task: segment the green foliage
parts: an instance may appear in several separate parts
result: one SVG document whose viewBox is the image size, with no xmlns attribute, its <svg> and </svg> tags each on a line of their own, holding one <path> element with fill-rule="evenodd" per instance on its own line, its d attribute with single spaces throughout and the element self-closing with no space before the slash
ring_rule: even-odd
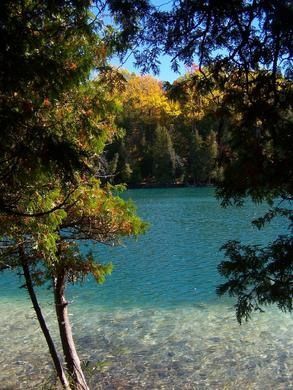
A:
<svg viewBox="0 0 293 390">
<path fill-rule="evenodd" d="M 213 128 L 217 126 L 217 120 L 211 113 L 215 105 L 214 100 L 208 98 L 206 88 L 199 84 L 203 84 L 202 78 L 195 74 L 188 74 L 165 87 L 155 79 L 149 76 L 137 76 L 133 74 L 125 74 L 124 93 L 120 96 L 122 107 L 119 118 L 119 125 L 125 129 L 125 136 L 119 139 L 107 148 L 108 174 L 114 175 L 112 162 L 115 161 L 116 173 L 113 179 L 114 182 L 124 181 L 131 184 L 167 184 L 188 182 L 194 184 L 206 184 L 215 181 L 218 177 L 215 160 L 218 152 L 217 141 Z M 196 150 L 196 136 L 202 138 L 201 146 Z"/>
<path fill-rule="evenodd" d="M 147 226 L 136 216 L 134 206 L 118 196 L 119 188 L 104 184 L 95 178 L 99 173 L 101 155 L 106 142 L 110 142 L 119 132 L 115 123 L 115 117 L 120 108 L 118 100 L 114 90 L 118 88 L 119 78 L 114 82 L 114 72 L 106 66 L 106 58 L 110 53 L 113 43 L 109 41 L 110 36 L 102 31 L 103 24 L 90 11 L 91 1 L 53 1 L 43 2 L 31 0 L 10 2 L 5 0 L 0 3 L 0 31 L 1 35 L 0 54 L 0 123 L 1 127 L 0 142 L 0 269 L 22 270 L 25 277 L 25 285 L 34 304 L 43 332 L 46 327 L 35 296 L 33 288 L 49 281 L 53 286 L 56 302 L 65 300 L 64 291 L 67 283 L 82 282 L 90 273 L 101 284 L 112 269 L 112 265 L 99 263 L 91 254 L 82 253 L 79 244 L 81 240 L 90 240 L 94 243 L 118 244 L 121 238 L 140 234 Z M 58 357 L 53 351 L 52 340 L 46 337 L 60 380 L 65 384 L 57 367 Z M 91 72 L 99 69 L 98 79 L 92 80 Z M 66 359 L 68 350 L 62 344 Z M 72 368 L 72 379 L 77 379 Z"/>
<path fill-rule="evenodd" d="M 135 23 L 141 26 L 139 41 L 144 43 L 144 50 L 139 53 L 135 52 L 137 62 L 145 72 L 149 69 L 158 70 L 158 62 L 161 54 L 171 54 L 174 70 L 178 69 L 179 60 L 190 66 L 195 58 L 200 62 L 194 70 L 201 75 L 195 79 L 198 88 L 198 81 L 211 96 L 216 98 L 217 104 L 208 108 L 217 118 L 217 130 L 218 160 L 221 176 L 217 192 L 224 206 L 232 204 L 242 205 L 246 197 L 250 196 L 254 202 L 267 201 L 271 206 L 274 200 L 279 197 L 292 201 L 293 188 L 292 173 L 293 162 L 292 145 L 292 23 L 293 13 L 292 2 L 279 0 L 271 2 L 261 1 L 182 1 L 173 1 L 168 11 L 162 11 L 154 7 L 148 7 L 143 18 L 138 17 Z M 290 308 L 292 292 L 286 278 L 273 278 L 273 284 L 269 288 L 268 278 L 273 270 L 269 267 L 270 262 L 283 262 L 286 272 L 292 271 L 292 245 L 291 234 L 286 237 L 277 239 L 266 248 L 261 249 L 245 247 L 235 243 L 226 244 L 226 253 L 230 260 L 231 270 L 227 261 L 220 269 L 232 281 L 220 292 L 230 292 L 239 297 L 237 314 L 238 320 L 250 314 L 254 304 L 277 303 L 281 309 Z M 198 97 L 189 83 L 182 91 L 171 90 L 184 101 L 188 95 L 194 99 Z M 259 226 L 271 220 L 275 213 L 279 213 L 276 208 L 257 222 Z M 289 214 L 290 204 L 285 212 L 281 210 L 280 214 Z M 254 264 L 256 268 L 249 273 L 249 267 Z M 119 11 L 123 16 L 125 8 L 121 7 Z M 247 273 L 250 286 L 245 282 Z M 215 89 L 221 93 L 215 97 Z M 198 109 L 191 117 L 199 114 Z M 237 269 L 238 262 L 243 269 Z"/>
<path fill-rule="evenodd" d="M 88 240 L 97 243 L 109 244 L 113 245 L 118 244 L 123 236 L 136 236 L 144 232 L 147 226 L 135 215 L 135 207 L 130 201 L 126 201 L 117 195 L 121 191 L 121 187 L 108 186 L 102 189 L 98 180 L 93 179 L 78 186 L 68 200 L 70 206 L 66 211 L 58 209 L 41 217 L 29 217 L 1 216 L 1 249 L 0 253 L 2 267 L 17 268 L 21 265 L 18 249 L 20 245 L 24 248 L 26 255 L 34 269 L 34 275 L 38 276 L 35 280 L 39 286 L 41 282 L 40 275 L 44 282 L 61 269 L 68 275 L 68 282 L 82 281 L 90 272 L 99 283 L 104 281 L 106 275 L 110 273 L 112 269 L 111 265 L 98 264 L 91 254 L 82 253 L 78 244 L 81 240 Z M 48 269 L 48 273 L 40 273 L 39 263 Z M 55 202 L 62 203 L 62 200 L 56 199 L 56 190 L 53 198 Z M 40 205 L 36 205 L 37 209 L 40 210 Z M 43 198 L 38 199 L 43 203 Z"/>
<path fill-rule="evenodd" d="M 85 281 L 86 277 L 90 274 L 92 274 L 96 281 L 101 284 L 105 282 L 106 276 L 111 274 L 113 267 L 111 263 L 105 264 L 98 264 L 91 251 L 90 253 L 84 254 L 80 251 L 78 244 L 73 242 L 67 242 L 63 240 L 58 243 L 58 260 L 50 266 L 47 273 L 48 280 L 53 276 L 57 277 L 60 273 L 66 270 L 67 280 L 68 283 L 81 283 Z M 45 278 L 42 282 L 46 282 Z"/>
<path fill-rule="evenodd" d="M 274 218 L 282 218 L 282 221 L 288 220 L 291 234 L 280 236 L 274 242 L 263 248 L 259 246 L 243 245 L 236 241 L 229 241 L 222 247 L 228 260 L 225 260 L 220 263 L 218 268 L 221 275 L 229 280 L 225 283 L 221 284 L 217 289 L 219 295 L 227 294 L 237 297 L 236 312 L 238 322 L 241 323 L 242 319 L 249 319 L 252 312 L 256 310 L 263 311 L 263 307 L 269 304 L 276 304 L 283 311 L 292 311 L 293 284 L 292 283 L 293 261 L 293 241 L 292 237 L 293 219 L 293 213 L 292 208 L 273 207 L 265 215 L 251 222 L 260 230 L 267 224 Z"/>
<path fill-rule="evenodd" d="M 102 33 L 99 21 L 89 13 L 90 1 L 74 2 L 61 1 L 55 2 L 17 1 L 13 2 L 9 1 L 2 1 L 0 7 L 0 24 L 1 36 L 0 59 L 1 70 L 0 81 L 0 118 L 1 124 L 0 147 L 1 162 L 0 167 L 0 210 L 18 214 L 29 212 L 23 208 L 28 199 L 34 199 L 36 188 L 44 193 L 46 187 L 49 192 L 55 187 L 61 186 L 65 193 L 72 191 L 72 185 L 79 175 L 87 175 L 91 169 L 96 170 L 97 157 L 101 152 L 106 141 L 110 140 L 114 133 L 113 114 L 119 109 L 114 98 L 110 95 L 110 85 L 102 81 L 102 75 L 98 81 L 89 81 L 90 71 L 99 68 L 101 75 L 105 68 L 106 56 L 109 51 L 97 33 Z"/>
<path fill-rule="evenodd" d="M 271 73 L 265 72 L 249 73 L 249 85 L 243 93 L 245 81 L 243 75 L 235 73 L 235 79 L 227 83 L 225 95 L 225 104 L 231 112 L 229 130 L 226 143 L 228 147 L 222 152 L 221 161 L 224 168 L 224 176 L 219 188 L 218 193 L 225 205 L 233 202 L 238 203 L 243 198 L 248 195 L 257 202 L 265 200 L 270 202 L 278 196 L 290 196 L 293 190 L 291 169 L 293 158 L 291 145 L 292 113 L 291 103 L 292 99 L 292 82 L 281 78 L 276 81 L 276 85 L 278 97 L 275 97 L 270 85 Z"/>
<path fill-rule="evenodd" d="M 102 184 L 92 177 L 99 175 L 101 153 L 106 143 L 112 141 L 118 134 L 117 124 L 125 129 L 125 140 L 119 140 L 107 150 L 111 174 L 132 183 L 151 181 L 168 182 L 176 178 L 176 166 L 180 160 L 185 180 L 208 183 L 218 177 L 220 167 L 223 179 L 218 184 L 218 194 L 225 206 L 231 203 L 242 204 L 247 195 L 255 201 L 273 201 L 277 196 L 292 200 L 292 65 L 289 59 L 292 47 L 292 5 L 280 0 L 271 3 L 256 1 L 203 2 L 175 1 L 169 12 L 161 12 L 144 1 L 107 1 L 108 8 L 123 29 L 118 35 L 111 28 L 101 31 L 103 24 L 90 14 L 90 1 L 3 1 L 0 6 L 0 119 L 1 123 L 0 146 L 0 209 L 1 269 L 20 266 L 20 248 L 33 271 L 35 283 L 40 284 L 61 269 L 69 282 L 81 280 L 90 272 L 101 282 L 111 268 L 94 262 L 93 258 L 79 253 L 78 241 L 83 239 L 101 243 L 118 243 L 120 237 L 140 234 L 146 227 L 136 216 L 133 206 L 116 196 L 116 188 Z M 289 236 L 279 238 L 265 248 L 242 246 L 238 243 L 228 243 L 224 248 L 231 261 L 222 263 L 219 271 L 231 280 L 218 291 L 239 296 L 237 316 L 239 321 L 256 307 L 275 302 L 283 309 L 291 310 L 289 299 L 292 287 L 287 277 L 292 269 L 292 241 Z M 113 48 L 124 49 L 136 39 L 145 46 L 143 53 L 134 53 L 142 67 L 156 69 L 161 52 L 172 54 L 175 69 L 179 59 L 190 65 L 196 53 L 200 63 L 187 76 L 164 88 L 161 83 L 148 76 L 125 75 L 125 90 L 121 92 L 122 77 L 106 66 L 106 58 Z M 260 227 L 278 214 L 292 217 L 287 209 L 275 208 L 255 223 Z M 100 73 L 98 80 L 90 80 L 91 71 L 98 68 Z M 47 269 L 48 274 L 41 274 L 39 263 Z"/>
<path fill-rule="evenodd" d="M 163 184 L 170 184 L 174 179 L 176 164 L 176 156 L 173 145 L 171 137 L 168 131 L 165 127 L 160 127 L 158 126 L 155 131 L 155 136 L 154 143 L 152 149 L 153 165 L 153 173 L 155 177 L 156 182 Z"/>
<path fill-rule="evenodd" d="M 280 237 L 267 247 L 263 248 L 256 246 L 246 246 L 234 241 L 227 242 L 222 248 L 229 260 L 221 262 L 218 268 L 221 275 L 229 279 L 228 281 L 220 285 L 217 289 L 217 293 L 221 295 L 228 293 L 229 295 L 237 297 L 236 314 L 238 322 L 241 323 L 243 318 L 249 319 L 252 311 L 258 310 L 263 311 L 262 307 L 271 304 L 277 304 L 280 310 L 291 312 L 293 307 L 292 303 L 293 289 L 292 278 L 293 266 L 292 262 L 293 254 L 293 241 L 292 237 Z"/>
<path fill-rule="evenodd" d="M 281 201 L 277 207 L 272 208 L 261 217 L 257 218 L 257 219 L 252 221 L 252 224 L 256 226 L 259 229 L 263 228 L 265 225 L 271 222 L 273 218 L 278 217 L 282 217 L 287 218 L 290 223 L 289 227 L 293 228 L 293 216 L 292 209 L 290 208 L 280 207 L 281 203 L 286 203 L 283 201 L 285 200 Z M 289 201 L 289 205 L 290 207 L 290 203 Z"/>
</svg>

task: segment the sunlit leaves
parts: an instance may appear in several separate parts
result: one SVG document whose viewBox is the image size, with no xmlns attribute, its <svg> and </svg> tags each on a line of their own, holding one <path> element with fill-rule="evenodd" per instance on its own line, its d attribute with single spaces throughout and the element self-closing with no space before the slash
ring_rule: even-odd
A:
<svg viewBox="0 0 293 390">
<path fill-rule="evenodd" d="M 14 210 L 25 196 L 32 197 L 31 187 L 49 186 L 62 180 L 67 182 L 75 179 L 76 172 L 87 171 L 89 167 L 94 168 L 91 159 L 103 150 L 104 143 L 112 137 L 115 131 L 113 120 L 116 104 L 105 87 L 96 82 L 89 81 L 92 69 L 104 67 L 106 60 L 104 43 L 98 34 L 102 27 L 89 11 L 89 1 L 81 1 L 78 6 L 73 2 L 2 1 L 0 6 L 1 36 L 0 61 L 1 66 L 0 89 L 1 109 L 0 107 L 1 133 L 0 151 L 1 157 L 0 175 L 1 181 L 0 208 Z"/>
<path fill-rule="evenodd" d="M 131 75 L 129 78 L 125 87 L 125 91 L 122 97 L 124 107 L 123 110 L 123 115 L 126 117 L 135 118 L 146 123 L 164 124 L 163 121 L 170 117 L 178 115 L 179 111 L 179 105 L 168 99 L 162 88 L 162 86 L 160 82 L 154 78 L 148 75 L 142 76 Z"/>
</svg>

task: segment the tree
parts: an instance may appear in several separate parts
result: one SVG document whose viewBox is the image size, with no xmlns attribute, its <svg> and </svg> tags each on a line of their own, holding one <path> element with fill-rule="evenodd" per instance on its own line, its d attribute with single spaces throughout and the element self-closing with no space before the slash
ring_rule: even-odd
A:
<svg viewBox="0 0 293 390">
<path fill-rule="evenodd" d="M 193 184 L 210 184 L 212 179 L 216 179 L 218 176 L 216 169 L 216 161 L 218 149 L 216 139 L 216 135 L 213 130 L 205 139 L 200 135 L 198 130 L 196 130 L 192 138 L 190 145 L 190 174 L 193 180 Z"/>
<path fill-rule="evenodd" d="M 176 165 L 176 155 L 173 146 L 172 140 L 170 135 L 168 131 L 165 127 L 160 127 L 158 126 L 155 131 L 155 138 L 154 143 L 152 148 L 153 160 L 153 173 L 157 182 L 161 184 L 169 184 L 173 182 L 175 173 Z"/>
<path fill-rule="evenodd" d="M 41 172 L 45 184 L 37 186 L 34 181 L 25 184 L 31 187 L 29 193 L 23 194 L 16 211 L 1 212 L 1 230 L 0 234 L 2 245 L 1 254 L 1 269 L 21 267 L 25 278 L 25 284 L 33 303 L 40 325 L 45 336 L 56 370 L 61 382 L 65 387 L 69 386 L 68 382 L 39 306 L 34 287 L 42 282 L 43 268 L 47 269 L 46 276 L 53 281 L 53 289 L 55 293 L 56 310 L 67 369 L 74 387 L 83 389 L 87 387 L 74 344 L 68 319 L 66 299 L 64 293 L 67 281 L 74 281 L 87 273 L 92 273 L 98 278 L 98 272 L 102 280 L 103 273 L 110 269 L 94 263 L 94 259 L 85 259 L 79 253 L 79 247 L 73 244 L 74 234 L 70 239 L 70 245 L 62 245 L 64 231 L 74 231 L 78 226 L 85 235 L 88 231 L 88 238 L 98 242 L 116 241 L 120 235 L 139 233 L 139 226 L 131 207 L 111 195 L 111 190 L 102 190 L 99 182 L 92 179 L 89 174 L 75 173 L 74 182 L 67 181 L 65 192 L 61 181 L 51 182 L 44 172 Z M 112 122 L 113 110 L 111 102 L 107 100 L 107 90 L 98 80 L 84 84 L 79 88 L 68 91 L 63 100 L 49 113 L 56 122 L 55 132 L 60 128 L 77 129 L 79 143 L 93 153 L 101 151 L 106 140 L 110 139 L 115 129 Z M 91 169 L 97 166 L 98 156 L 91 160 Z M 99 234 L 93 229 L 96 223 L 100 229 Z M 108 119 L 102 118 L 106 112 Z M 74 215 L 76 220 L 72 221 Z M 69 227 L 69 216 L 71 223 Z M 99 100 L 97 105 L 97 95 Z M 42 267 L 37 266 L 41 263 Z"/>
<path fill-rule="evenodd" d="M 83 1 L 77 6 L 75 2 L 1 1 L 0 22 L 1 36 L 0 59 L 1 69 L 0 80 L 1 102 L 0 116 L 1 120 L 1 166 L 0 170 L 1 186 L 0 207 L 7 212 L 16 211 L 23 195 L 30 191 L 33 179 L 37 185 L 45 184 L 44 176 L 47 174 L 66 181 L 74 176 L 74 170 L 86 167 L 86 151 L 78 145 L 74 136 L 74 129 L 65 131 L 60 127 L 55 131 L 60 103 L 67 91 L 87 79 L 89 72 L 95 65 L 102 65 L 103 57 L 94 55 L 101 42 L 95 32 L 95 27 L 89 24 L 88 1 Z M 56 115 L 51 115 L 55 109 Z"/>
<path fill-rule="evenodd" d="M 106 275 L 111 272 L 111 265 L 97 263 L 91 253 L 85 254 L 80 249 L 80 241 L 87 240 L 92 242 L 117 244 L 120 237 L 140 234 L 146 226 L 135 215 L 133 206 L 112 193 L 118 190 L 109 186 L 102 189 L 98 180 L 93 179 L 89 182 L 81 183 L 71 197 L 70 202 L 72 206 L 66 210 L 57 210 L 44 218 L 34 217 L 28 224 L 25 217 L 1 217 L 1 228 L 5 234 L 2 239 L 1 261 L 8 267 L 14 269 L 22 268 L 26 287 L 32 300 L 41 326 L 44 333 L 61 382 L 65 387 L 69 387 L 69 382 L 73 382 L 73 388 L 80 389 L 88 389 L 73 339 L 68 313 L 68 304 L 65 293 L 67 283 L 82 282 L 88 274 L 92 274 L 99 283 L 104 281 Z M 68 382 L 58 356 L 55 347 L 46 325 L 36 298 L 35 287 L 43 284 L 49 281 L 52 287 L 54 296 L 57 320 L 66 364 L 66 370 L 71 378 Z"/>
<path fill-rule="evenodd" d="M 75 347 L 71 332 L 65 290 L 67 282 L 73 283 L 91 273 L 96 277 L 97 281 L 101 281 L 110 270 L 109 266 L 97 265 L 91 255 L 86 256 L 81 253 L 77 242 L 83 239 L 104 243 L 110 242 L 117 243 L 120 236 L 137 234 L 145 228 L 135 215 L 132 206 L 114 195 L 116 189 L 104 186 L 90 173 L 98 168 L 99 157 L 98 153 L 102 151 L 106 141 L 111 139 L 116 129 L 113 122 L 115 107 L 114 101 L 105 85 L 99 79 L 82 84 L 65 92 L 47 114 L 55 122 L 54 130 L 57 134 L 60 129 L 71 132 L 71 136 L 92 158 L 88 162 L 88 170 L 74 171 L 74 180 L 67 179 L 65 191 L 63 181 L 56 175 L 50 178 L 44 167 L 40 167 L 39 178 L 33 176 L 30 182 L 24 180 L 22 184 L 24 189 L 28 187 L 29 191 L 23 192 L 15 210 L 3 210 L 0 215 L 0 230 L 1 244 L 0 261 L 2 271 L 8 267 L 14 269 L 21 268 L 25 279 L 25 285 L 29 293 L 41 327 L 46 339 L 57 373 L 62 384 L 68 388 L 71 380 L 73 388 L 86 390 L 87 386 Z M 67 370 L 70 377 L 69 382 L 64 371 L 37 301 L 35 287 L 47 281 L 51 281 L 55 297 L 56 312 Z"/>
<path fill-rule="evenodd" d="M 153 172 L 153 146 L 156 141 L 156 128 L 162 126 L 168 126 L 179 113 L 179 104 L 168 98 L 163 88 L 162 83 L 153 77 L 147 75 L 140 76 L 123 71 L 122 74 L 125 79 L 124 92 L 119 94 L 122 108 L 120 114 L 118 123 L 125 131 L 124 137 L 119 139 L 108 148 L 110 159 L 117 153 L 119 154 L 119 160 L 117 166 L 117 179 L 122 181 L 126 179 L 128 183 L 135 184 L 152 180 Z"/>
<path fill-rule="evenodd" d="M 153 77 L 148 75 L 140 76 L 136 75 L 132 75 L 128 78 L 122 98 L 123 102 L 124 117 L 138 121 L 142 120 L 146 123 L 155 124 L 162 124 L 171 117 L 176 115 L 176 111 L 178 111 L 178 105 L 167 98 L 162 87 L 162 83 Z"/>
<path fill-rule="evenodd" d="M 168 54 L 173 57 L 173 69 L 178 69 L 179 60 L 191 65 L 194 60 L 198 60 L 198 68 L 208 84 L 216 82 L 218 87 L 224 93 L 223 104 L 219 106 L 218 114 L 224 118 L 228 118 L 229 130 L 223 135 L 223 122 L 219 127 L 217 137 L 220 145 L 224 136 L 226 145 L 220 150 L 219 161 L 223 174 L 223 179 L 218 188 L 218 194 L 224 206 L 233 203 L 240 205 L 248 195 L 256 202 L 265 201 L 271 202 L 279 196 L 285 203 L 292 201 L 293 188 L 292 173 L 293 162 L 292 143 L 292 31 L 293 10 L 291 2 L 282 0 L 266 1 L 195 1 L 183 0 L 174 2 L 169 11 L 161 11 L 149 4 L 143 18 L 131 19 L 133 38 L 140 25 L 139 41 L 145 44 L 144 49 L 136 54 L 137 63 L 144 70 L 158 70 L 159 55 Z M 219 270 L 233 282 L 238 283 L 238 289 L 220 288 L 220 292 L 228 291 L 233 295 L 238 296 L 238 319 L 249 315 L 254 308 L 274 302 L 283 310 L 292 310 L 292 284 L 288 284 L 286 278 L 276 276 L 273 270 L 278 268 L 282 252 L 286 254 L 282 264 L 289 273 L 292 266 L 292 257 L 288 257 L 292 250 L 292 241 L 289 234 L 286 239 L 279 238 L 260 253 L 254 248 L 244 248 L 233 243 L 225 247 L 226 253 L 230 258 L 230 272 L 226 261 Z M 271 283 L 284 287 L 281 294 L 280 289 L 268 288 L 261 294 L 248 290 L 252 286 L 258 286 L 258 281 L 265 281 L 268 276 L 272 279 Z M 243 283 L 244 270 L 237 268 L 237 260 L 249 270 L 251 263 L 250 251 L 259 259 L 248 279 L 249 283 Z M 272 207 L 262 220 L 269 221 L 279 213 L 284 214 L 279 207 Z M 123 25 L 124 8 L 120 7 L 118 20 Z M 289 205 L 285 214 L 289 219 L 293 216 Z"/>
<path fill-rule="evenodd" d="M 203 167 L 202 162 L 204 142 L 198 130 L 195 130 L 193 136 L 191 140 L 190 151 L 190 173 L 191 177 L 193 180 L 193 184 L 197 184 L 202 183 L 205 179 L 203 172 Z"/>
<path fill-rule="evenodd" d="M 291 278 L 293 269 L 292 246 L 292 209 L 290 203 L 292 199 L 292 149 L 289 143 L 292 136 L 292 115 L 290 103 L 279 101 L 279 97 L 275 100 L 273 91 L 268 91 L 267 76 L 261 71 L 248 76 L 252 83 L 248 89 L 248 94 L 251 98 L 250 103 L 238 101 L 239 92 L 234 93 L 235 99 L 233 105 L 234 114 L 230 123 L 239 131 L 230 131 L 229 138 L 229 149 L 225 151 L 221 157 L 224 170 L 223 181 L 219 184 L 218 192 L 224 206 L 230 204 L 231 200 L 238 205 L 242 204 L 246 195 L 250 195 L 255 202 L 266 201 L 270 207 L 267 213 L 261 218 L 253 222 L 259 229 L 276 217 L 288 218 L 288 234 L 278 237 L 266 247 L 251 246 L 232 241 L 223 246 L 226 255 L 229 259 L 222 262 L 219 267 L 219 272 L 229 280 L 218 288 L 218 294 L 228 293 L 238 298 L 236 306 L 237 319 L 241 323 L 242 318 L 248 319 L 254 310 L 261 310 L 266 305 L 274 303 L 283 311 L 292 311 L 292 297 L 293 287 Z M 286 99 L 290 99 L 290 81 L 279 76 L 278 85 Z M 231 89 L 227 96 L 227 103 L 232 96 Z"/>
<path fill-rule="evenodd" d="M 67 282 L 75 282 L 91 272 L 99 282 L 110 270 L 109 266 L 96 264 L 91 255 L 85 256 L 79 252 L 78 240 L 89 239 L 98 242 L 116 242 L 120 236 L 138 234 L 144 226 L 135 215 L 132 207 L 115 196 L 116 189 L 103 186 L 96 178 L 99 174 L 100 156 L 106 142 L 110 142 L 117 130 L 114 121 L 117 110 L 117 102 L 106 66 L 106 58 L 112 46 L 109 36 L 101 30 L 96 16 L 90 14 L 90 1 L 56 1 L 41 2 L 33 0 L 20 1 L 2 1 L 0 7 L 0 29 L 1 33 L 0 56 L 0 97 L 1 101 L 0 116 L 1 125 L 0 144 L 1 161 L 0 172 L 0 268 L 22 269 L 25 283 L 44 334 L 58 375 L 63 386 L 67 388 L 71 385 L 63 368 L 38 303 L 35 287 L 48 279 L 52 282 L 63 350 L 73 388 L 87 389 L 86 383 L 75 348 L 68 319 L 65 289 Z M 91 72 L 98 68 L 101 76 L 96 80 L 91 80 Z"/>
<path fill-rule="evenodd" d="M 80 249 L 80 241 L 84 240 L 113 245 L 119 243 L 119 239 L 124 236 L 137 235 L 145 230 L 145 224 L 136 216 L 132 203 L 124 201 L 113 193 L 118 190 L 109 186 L 101 189 L 98 181 L 93 180 L 79 188 L 73 199 L 74 206 L 67 212 L 67 216 L 59 227 L 57 253 L 57 261 L 51 263 L 49 267 L 49 274 L 52 280 L 57 318 L 67 369 L 71 377 L 82 389 L 86 387 L 86 384 L 74 343 L 68 313 L 68 304 L 65 294 L 66 284 L 84 280 L 88 274 L 92 274 L 100 284 L 111 271 L 111 264 L 105 265 L 97 263 L 91 253 L 84 255 Z"/>
<path fill-rule="evenodd" d="M 125 78 L 123 94 L 119 90 L 119 97 L 121 108 L 118 122 L 120 127 L 124 128 L 124 135 L 108 146 L 105 156 L 108 163 L 108 173 L 114 182 L 121 181 L 136 185 L 141 183 L 158 184 L 178 183 L 186 182 L 205 185 L 215 181 L 219 176 L 216 168 L 217 140 L 213 129 L 218 127 L 218 121 L 214 119 L 214 113 L 217 109 L 216 103 L 222 101 L 223 95 L 213 85 L 213 95 L 210 96 L 203 76 L 196 70 L 181 77 L 172 84 L 168 83 L 163 84 L 151 76 L 139 76 L 123 71 L 121 75 Z"/>
<path fill-rule="evenodd" d="M 209 184 L 216 181 L 219 177 L 218 171 L 216 168 L 216 159 L 218 151 L 218 141 L 214 129 L 218 128 L 220 123 L 215 114 L 218 110 L 218 106 L 222 102 L 223 94 L 217 88 L 216 83 L 206 82 L 206 80 L 196 67 L 192 67 L 190 71 L 173 82 L 166 85 L 167 95 L 170 99 L 174 99 L 179 104 L 180 112 L 174 121 L 174 126 L 173 137 L 176 150 L 185 163 L 185 180 L 194 184 Z M 206 74 L 209 71 L 205 70 Z"/>
</svg>

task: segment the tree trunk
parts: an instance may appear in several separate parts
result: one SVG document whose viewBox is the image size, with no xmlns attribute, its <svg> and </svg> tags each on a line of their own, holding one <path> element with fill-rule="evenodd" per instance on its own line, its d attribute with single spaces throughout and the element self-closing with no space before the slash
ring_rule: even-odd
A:
<svg viewBox="0 0 293 390">
<path fill-rule="evenodd" d="M 26 260 L 23 248 L 20 247 L 19 252 L 20 257 L 26 283 L 26 287 L 33 305 L 33 307 L 37 316 L 39 324 L 44 335 L 57 373 L 59 379 L 64 388 L 70 389 L 70 387 L 64 371 L 56 350 L 55 346 L 48 329 L 36 296 L 34 289 L 28 264 Z"/>
<path fill-rule="evenodd" d="M 78 356 L 73 338 L 72 331 L 69 319 L 68 312 L 68 303 L 65 297 L 65 273 L 63 272 L 54 279 L 55 306 L 59 328 L 60 336 L 63 348 L 64 357 L 67 365 L 67 369 L 73 381 L 73 385 L 74 389 L 79 390 L 89 390 L 88 386 L 81 367 L 80 360 Z"/>
</svg>

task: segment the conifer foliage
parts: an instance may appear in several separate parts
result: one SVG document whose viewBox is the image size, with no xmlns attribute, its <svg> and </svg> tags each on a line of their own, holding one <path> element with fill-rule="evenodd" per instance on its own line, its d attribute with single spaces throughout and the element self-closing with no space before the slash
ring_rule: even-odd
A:
<svg viewBox="0 0 293 390">
<path fill-rule="evenodd" d="M 167 9 L 157 8 L 149 2 L 143 4 L 145 16 L 136 18 L 133 27 L 140 27 L 139 42 L 144 44 L 143 50 L 134 52 L 137 63 L 145 71 L 151 69 L 158 72 L 160 55 L 167 54 L 171 56 L 174 70 L 178 69 L 180 60 L 189 66 L 196 61 L 198 70 L 203 77 L 205 86 L 213 97 L 214 86 L 223 93 L 214 111 L 218 125 L 216 130 L 219 148 L 218 159 L 222 180 L 218 182 L 218 194 L 224 206 L 231 204 L 241 205 L 248 195 L 256 202 L 267 201 L 270 209 L 262 219 L 268 222 L 279 214 L 281 209 L 286 208 L 286 213 L 281 212 L 282 216 L 288 218 L 289 226 L 287 238 L 279 237 L 267 247 L 259 251 L 252 247 L 244 247 L 233 242 L 225 246 L 226 255 L 230 258 L 231 264 L 224 262 L 220 267 L 220 272 L 232 282 L 219 290 L 220 293 L 227 292 L 238 297 L 237 312 L 238 319 L 248 316 L 254 308 L 275 302 L 283 310 L 292 310 L 292 279 L 289 283 L 287 277 L 276 277 L 273 270 L 279 268 L 281 258 L 286 269 L 285 276 L 292 271 L 292 199 L 293 195 L 292 102 L 292 73 L 293 9 L 291 1 L 281 0 L 268 1 L 258 0 L 238 0 L 210 1 L 182 0 L 169 3 Z M 271 278 L 271 285 L 276 287 L 266 288 L 262 294 L 257 287 L 262 279 L 264 283 Z M 118 21 L 123 24 L 124 7 L 121 6 Z M 250 270 L 252 256 L 259 259 L 255 264 L 254 270 Z M 239 270 L 236 258 L 244 268 Z M 238 288 L 234 289 L 232 285 L 237 282 Z"/>
<path fill-rule="evenodd" d="M 106 142 L 110 142 L 117 130 L 114 119 L 117 109 L 117 103 L 112 93 L 113 85 L 107 84 L 106 58 L 111 46 L 109 39 L 105 45 L 102 37 L 106 38 L 95 15 L 90 14 L 90 1 L 4 1 L 0 4 L 0 31 L 1 35 L 0 54 L 0 119 L 1 123 L 0 146 L 1 163 L 0 168 L 0 270 L 10 269 L 20 271 L 25 281 L 24 285 L 29 294 L 41 328 L 44 335 L 60 381 L 65 388 L 88 389 L 87 384 L 75 346 L 70 325 L 66 295 L 66 284 L 82 281 L 91 273 L 100 284 L 111 271 L 111 265 L 99 264 L 91 253 L 83 254 L 78 243 L 87 239 L 93 243 L 108 243 L 117 244 L 122 236 L 135 236 L 144 231 L 145 225 L 136 215 L 133 206 L 119 197 L 118 193 L 121 189 L 101 183 L 99 179 L 100 156 Z M 52 287 L 61 342 L 66 366 L 62 364 L 38 302 L 36 287 L 48 282 Z M 93 70 L 99 70 L 99 78 L 93 81 L 90 76 Z"/>
</svg>

